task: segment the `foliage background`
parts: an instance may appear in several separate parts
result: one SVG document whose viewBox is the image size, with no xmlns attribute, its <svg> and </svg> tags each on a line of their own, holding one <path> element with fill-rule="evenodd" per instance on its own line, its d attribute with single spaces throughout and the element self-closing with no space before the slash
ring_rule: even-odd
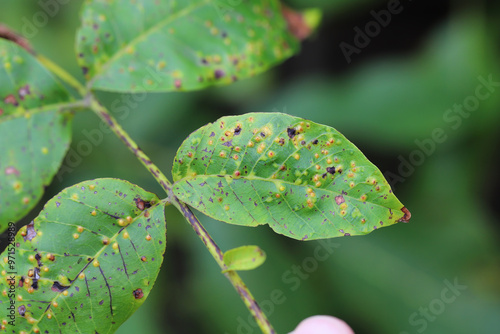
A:
<svg viewBox="0 0 500 334">
<path fill-rule="evenodd" d="M 316 314 L 330 314 L 345 319 L 358 334 L 369 333 L 495 333 L 500 327 L 500 234 L 498 196 L 500 181 L 498 174 L 500 86 L 454 129 L 443 117 L 448 109 L 474 95 L 479 76 L 500 81 L 499 59 L 500 5 L 497 1 L 400 1 L 404 9 L 348 63 L 339 46 L 342 41 L 353 45 L 355 26 L 362 28 L 373 19 L 369 11 L 387 8 L 388 1 L 368 0 L 294 0 L 287 3 L 298 8 L 316 6 L 324 10 L 324 20 L 317 34 L 303 44 L 302 53 L 266 74 L 229 86 L 191 93 L 149 94 L 136 103 L 133 96 L 104 93 L 99 95 L 142 148 L 168 175 L 177 147 L 189 133 L 220 116 L 255 111 L 282 111 L 333 126 L 347 136 L 384 172 L 400 174 L 401 160 L 416 156 L 419 148 L 415 142 L 430 138 L 434 129 L 442 128 L 447 137 L 394 187 L 397 195 L 413 214 L 411 224 L 402 224 L 362 237 L 334 239 L 339 248 L 299 283 L 298 289 L 282 277 L 293 267 L 309 261 L 320 242 L 298 242 L 272 233 L 268 227 L 248 228 L 226 225 L 202 217 L 203 222 L 222 249 L 256 243 L 268 253 L 268 260 L 261 268 L 241 275 L 259 301 L 269 300 L 274 289 L 282 290 L 285 301 L 269 310 L 270 319 L 280 333 L 290 332 L 301 319 Z M 167 250 L 164 264 L 153 293 L 142 308 L 117 333 L 259 333 L 255 327 L 241 327 L 241 321 L 247 322 L 247 311 L 202 244 L 174 208 L 167 208 Z M 73 171 L 59 174 L 47 191 L 39 206 L 22 221 L 24 225 L 36 216 L 45 202 L 63 188 L 91 178 L 114 177 L 126 179 L 161 195 L 161 190 L 135 159 L 112 134 L 103 133 L 104 140 L 79 162 L 78 143 L 88 140 L 84 133 L 99 131 L 99 120 L 92 113 L 78 113 L 75 118 L 72 148 L 76 153 L 64 163 Z M 44 24 L 37 24 L 30 40 L 36 49 L 82 78 L 73 54 L 74 38 L 81 1 L 27 1 L 3 0 L 0 21 L 21 32 L 44 10 L 42 4 L 50 2 L 58 7 Z M 455 281 L 468 287 L 455 300 L 426 321 L 427 327 L 411 325 L 408 318 L 422 307 L 438 306 L 445 280 Z"/>
</svg>

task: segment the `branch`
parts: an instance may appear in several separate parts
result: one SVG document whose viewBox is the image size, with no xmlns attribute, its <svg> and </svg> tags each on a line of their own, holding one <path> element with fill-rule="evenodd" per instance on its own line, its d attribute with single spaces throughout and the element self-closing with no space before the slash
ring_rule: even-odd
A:
<svg viewBox="0 0 500 334">
<path fill-rule="evenodd" d="M 142 150 L 138 146 L 122 128 L 108 111 L 108 110 L 92 97 L 90 104 L 91 108 L 111 129 L 115 134 L 129 149 L 138 159 L 167 193 L 169 200 L 182 214 L 202 241 L 223 272 L 227 267 L 223 260 L 223 252 L 218 246 L 187 205 L 179 200 L 172 192 L 172 185 L 168 179 Z M 261 329 L 264 334 L 276 334 L 276 333 L 266 316 L 237 272 L 233 271 L 229 271 L 224 274 L 228 279 L 236 290 Z"/>
</svg>

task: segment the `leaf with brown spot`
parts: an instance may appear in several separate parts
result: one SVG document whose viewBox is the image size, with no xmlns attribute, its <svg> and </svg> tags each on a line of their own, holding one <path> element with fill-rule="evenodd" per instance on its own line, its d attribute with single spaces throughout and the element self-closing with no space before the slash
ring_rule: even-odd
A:
<svg viewBox="0 0 500 334">
<path fill-rule="evenodd" d="M 16 302 L 20 316 L 16 317 L 15 332 L 33 333 L 34 328 L 38 328 L 40 333 L 112 333 L 142 305 L 150 293 L 161 266 L 166 245 L 166 224 L 164 214 L 164 205 L 157 196 L 125 181 L 114 179 L 97 179 L 80 183 L 63 190 L 48 202 L 33 223 L 20 229 L 15 238 L 16 248 L 14 268 L 10 267 L 7 248 L 0 256 L 0 272 L 15 272 Z M 154 204 L 141 210 L 136 207 L 135 197 Z M 9 284 L 4 275 L 0 282 L 0 291 L 9 291 Z M 6 294 L 0 294 L 0 305 L 8 305 L 10 297 Z M 119 219 L 126 221 L 127 225 L 120 224 Z M 12 329 L 7 325 L 8 332 L 12 334 Z M 141 257 L 147 257 L 148 261 L 142 261 Z M 96 215 L 91 215 L 95 209 Z"/>
<path fill-rule="evenodd" d="M 251 113 L 246 115 L 224 117 L 193 132 L 183 143 L 177 153 L 172 171 L 174 182 L 173 191 L 178 198 L 213 218 L 227 223 L 248 226 L 267 224 L 276 232 L 295 239 L 306 240 L 367 234 L 379 228 L 410 219 L 409 213 L 395 196 L 380 170 L 367 159 L 358 148 L 340 133 L 331 127 L 281 113 Z"/>
<path fill-rule="evenodd" d="M 155 1 L 151 0 L 123 1 L 92 0 L 84 2 L 82 14 L 82 23 L 77 35 L 77 46 L 78 62 L 91 88 L 97 90 L 128 92 L 169 91 L 185 91 L 201 89 L 213 85 L 226 85 L 261 73 L 291 57 L 299 51 L 299 41 L 289 30 L 282 14 L 280 2 L 276 0 L 256 0 L 243 2 L 233 5 L 216 0 Z"/>
<path fill-rule="evenodd" d="M 0 232 L 6 229 L 8 222 L 17 221 L 33 209 L 43 194 L 44 190 L 57 172 L 68 149 L 71 139 L 71 125 L 72 115 L 60 111 L 68 104 L 73 102 L 72 97 L 53 75 L 28 52 L 15 43 L 5 39 L 0 39 L 0 203 Z"/>
</svg>

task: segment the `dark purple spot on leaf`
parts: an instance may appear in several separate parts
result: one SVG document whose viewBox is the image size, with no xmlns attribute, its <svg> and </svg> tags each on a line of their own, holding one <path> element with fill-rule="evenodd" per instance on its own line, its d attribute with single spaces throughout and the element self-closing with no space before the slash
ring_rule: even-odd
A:
<svg viewBox="0 0 500 334">
<path fill-rule="evenodd" d="M 29 85 L 27 85 L 22 87 L 21 87 L 18 92 L 20 99 L 23 101 L 25 96 L 31 94 L 30 90 Z"/>
<path fill-rule="evenodd" d="M 58 281 L 55 281 L 52 286 L 51 289 L 52 291 L 57 292 L 62 292 L 68 289 L 71 286 L 65 286 L 61 285 Z"/>
<path fill-rule="evenodd" d="M 34 228 L 34 221 L 32 221 L 27 225 L 26 236 L 23 237 L 25 242 L 29 240 L 30 242 L 37 234 Z"/>
<path fill-rule="evenodd" d="M 219 79 L 225 76 L 225 75 L 224 71 L 223 71 L 219 69 L 215 70 L 214 73 L 215 79 Z"/>
<path fill-rule="evenodd" d="M 297 132 L 295 128 L 287 128 L 287 133 L 290 139 L 292 139 L 296 136 Z"/>
</svg>

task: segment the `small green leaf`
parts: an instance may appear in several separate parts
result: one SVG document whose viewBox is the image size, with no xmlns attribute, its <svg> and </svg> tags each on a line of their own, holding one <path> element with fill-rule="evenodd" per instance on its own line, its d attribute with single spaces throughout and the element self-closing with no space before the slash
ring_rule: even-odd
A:
<svg viewBox="0 0 500 334">
<path fill-rule="evenodd" d="M 255 269 L 264 263 L 266 258 L 266 254 L 257 246 L 243 246 L 226 251 L 223 256 L 223 260 L 227 267 L 227 269 L 221 272 L 224 273 L 230 271 L 238 271 L 251 270 Z"/>
<path fill-rule="evenodd" d="M 17 233 L 15 240 L 1 255 L 0 268 L 2 275 L 0 281 L 0 306 L 5 309 L 14 302 L 15 328 L 6 325 L 8 332 L 45 333 L 113 333 L 147 298 L 158 275 L 166 245 L 166 227 L 164 213 L 164 205 L 157 196 L 125 181 L 114 179 L 98 179 L 84 182 L 65 189 L 49 201 L 36 219 Z M 3 311 L 0 320 L 10 321 Z M 4 292 L 13 289 L 12 297 Z"/>
<path fill-rule="evenodd" d="M 71 122 L 72 116 L 61 112 L 61 108 L 72 101 L 71 97 L 47 69 L 42 66 L 31 54 L 16 44 L 0 38 L 0 198 L 0 232 L 6 230 L 8 222 L 17 221 L 29 212 L 37 203 L 43 194 L 44 186 L 48 185 L 56 173 L 69 146 L 71 138 Z"/>
<path fill-rule="evenodd" d="M 367 234 L 376 229 L 409 220 L 411 214 L 397 199 L 382 174 L 357 148 L 335 129 L 296 117 L 278 113 L 252 113 L 244 115 L 224 117 L 197 130 L 186 139 L 178 150 L 173 168 L 174 192 L 178 198 L 211 217 L 227 223 L 249 226 L 269 224 L 274 231 L 295 239 L 306 240 L 343 236 Z"/>
<path fill-rule="evenodd" d="M 262 0 L 233 4 L 218 0 L 161 1 L 149 0 L 125 1 L 94 0 L 83 3 L 82 24 L 77 35 L 77 47 L 78 61 L 91 88 L 99 90 L 130 92 L 159 91 L 184 91 L 200 89 L 211 85 L 228 84 L 260 73 L 292 56 L 299 48 L 299 41 L 290 34 L 281 12 L 281 6 L 278 0 Z"/>
</svg>

